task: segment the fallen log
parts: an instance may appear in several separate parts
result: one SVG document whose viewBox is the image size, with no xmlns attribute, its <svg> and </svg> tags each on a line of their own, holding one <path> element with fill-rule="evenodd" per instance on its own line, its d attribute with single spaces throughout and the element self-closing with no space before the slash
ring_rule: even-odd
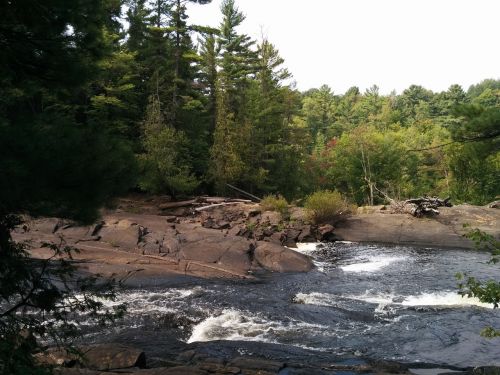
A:
<svg viewBox="0 0 500 375">
<path fill-rule="evenodd" d="M 438 207 L 452 207 L 449 197 L 443 200 L 437 197 L 430 197 L 424 196 L 424 197 L 408 199 L 404 201 L 395 201 L 391 202 L 391 212 L 396 213 L 407 213 L 413 216 L 418 217 L 439 215 Z"/>
<path fill-rule="evenodd" d="M 226 186 L 248 197 L 253 201 L 258 202 L 262 201 L 261 200 L 260 198 L 254 195 L 236 187 L 230 184 L 226 184 Z"/>
<path fill-rule="evenodd" d="M 452 206 L 450 202 L 450 197 L 447 198 L 443 200 L 437 197 L 427 197 L 425 196 L 423 197 L 411 199 L 406 200 L 405 203 L 421 205 L 430 205 L 438 207 L 450 207 Z"/>
<path fill-rule="evenodd" d="M 217 207 L 232 205 L 235 205 L 241 202 L 224 202 L 226 203 L 212 204 L 207 206 L 199 207 L 195 208 L 194 211 L 199 212 L 200 212 L 211 209 Z"/>
<path fill-rule="evenodd" d="M 252 203 L 252 200 L 246 199 L 231 198 L 221 197 L 203 197 L 198 200 L 198 202 L 203 203 L 218 204 L 228 202 L 251 203 Z"/>
<path fill-rule="evenodd" d="M 158 208 L 162 210 L 166 210 L 171 209 L 183 207 L 188 207 L 193 205 L 196 204 L 196 200 L 192 200 L 176 202 L 170 202 L 158 205 Z"/>
</svg>

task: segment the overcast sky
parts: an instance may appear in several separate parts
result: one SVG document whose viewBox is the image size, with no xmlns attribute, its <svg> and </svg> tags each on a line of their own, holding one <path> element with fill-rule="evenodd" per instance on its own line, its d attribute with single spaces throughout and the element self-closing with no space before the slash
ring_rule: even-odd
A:
<svg viewBox="0 0 500 375">
<path fill-rule="evenodd" d="M 338 95 L 354 85 L 363 90 L 376 83 L 383 93 L 388 93 L 394 89 L 399 93 L 412 84 L 418 84 L 434 91 L 446 90 L 451 84 L 458 83 L 465 88 L 486 78 L 500 78 L 500 0 L 236 0 L 239 9 L 245 13 L 247 18 L 240 31 L 260 39 L 262 32 L 277 47 L 301 90 L 328 84 Z M 191 23 L 218 26 L 221 20 L 220 9 L 221 0 L 213 0 L 212 4 L 188 6 Z"/>
</svg>

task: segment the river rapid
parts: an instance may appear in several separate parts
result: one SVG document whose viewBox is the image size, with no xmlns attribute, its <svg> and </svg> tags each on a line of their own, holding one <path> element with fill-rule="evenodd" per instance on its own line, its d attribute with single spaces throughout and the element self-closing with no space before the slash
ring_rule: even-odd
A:
<svg viewBox="0 0 500 375">
<path fill-rule="evenodd" d="M 462 298 L 457 292 L 455 274 L 460 271 L 486 279 L 498 276 L 499 266 L 487 264 L 488 254 L 469 251 L 363 245 L 351 243 L 334 243 L 330 244 L 301 244 L 298 250 L 314 258 L 317 269 L 307 274 L 279 275 L 275 274 L 257 282 L 205 281 L 188 279 L 175 285 L 132 289 L 120 292 L 117 303 L 125 303 L 128 308 L 126 318 L 111 329 L 103 331 L 90 328 L 86 339 L 93 342 L 114 341 L 140 347 L 152 356 L 162 356 L 179 341 L 187 343 L 225 340 L 225 344 L 247 342 L 279 344 L 280 351 L 291 356 L 298 348 L 307 350 L 310 355 L 325 353 L 337 356 L 382 359 L 414 363 L 421 362 L 463 367 L 485 365 L 500 365 L 500 346 L 498 340 L 488 340 L 480 337 L 480 331 L 487 326 L 500 327 L 500 310 L 471 298 Z"/>
</svg>

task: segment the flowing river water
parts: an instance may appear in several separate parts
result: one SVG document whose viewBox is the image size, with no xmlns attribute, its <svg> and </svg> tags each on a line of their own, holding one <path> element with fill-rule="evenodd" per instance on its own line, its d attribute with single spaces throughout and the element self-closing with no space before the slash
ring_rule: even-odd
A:
<svg viewBox="0 0 500 375">
<path fill-rule="evenodd" d="M 248 341 L 279 344 L 283 352 L 297 347 L 318 353 L 331 353 L 335 355 L 393 360 L 404 362 L 422 362 L 455 366 L 500 365 L 500 346 L 498 341 L 481 338 L 480 331 L 487 326 L 500 327 L 500 310 L 471 298 L 461 297 L 457 292 L 455 274 L 460 271 L 486 279 L 498 276 L 499 266 L 487 264 L 488 254 L 471 251 L 335 243 L 331 244 L 301 244 L 299 250 L 312 256 L 317 266 L 315 271 L 305 274 L 281 275 L 276 274 L 257 282 L 211 281 L 188 281 L 172 286 L 128 290 L 119 294 L 118 302 L 128 305 L 127 317 L 114 328 L 104 333 L 94 331 L 88 337 L 97 342 L 102 340 L 124 342 L 142 348 L 148 353 L 160 356 L 174 338 L 188 343 L 227 340 L 235 342 Z"/>
</svg>

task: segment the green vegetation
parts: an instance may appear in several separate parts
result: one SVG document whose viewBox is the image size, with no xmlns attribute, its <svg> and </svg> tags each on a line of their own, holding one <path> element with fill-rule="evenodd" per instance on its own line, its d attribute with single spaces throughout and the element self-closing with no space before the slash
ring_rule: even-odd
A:
<svg viewBox="0 0 500 375">
<path fill-rule="evenodd" d="M 478 298 L 481 302 L 493 304 L 494 308 L 498 308 L 500 304 L 500 282 L 493 280 L 482 281 L 472 276 L 460 273 L 456 275 L 459 283 L 460 294 L 463 296 L 474 297 Z M 493 236 L 481 231 L 476 228 L 468 232 L 465 236 L 474 242 L 475 246 L 478 251 L 485 251 L 491 254 L 490 264 L 496 264 L 500 262 L 500 242 Z M 481 335 L 489 338 L 500 337 L 500 331 L 492 327 L 486 327 L 481 333 Z"/>
<path fill-rule="evenodd" d="M 342 220 L 351 215 L 356 213 L 356 206 L 349 203 L 345 200 L 339 192 L 335 191 L 323 190 L 325 191 L 318 191 L 307 197 L 304 206 L 307 209 L 309 217 L 314 223 L 319 224 L 325 223 L 334 224 Z"/>
<path fill-rule="evenodd" d="M 286 199 L 282 196 L 267 195 L 261 200 L 260 205 L 264 210 L 271 211 L 276 211 L 281 214 L 283 218 L 289 218 L 289 204 Z"/>
<path fill-rule="evenodd" d="M 69 344 L 78 334 L 77 318 L 83 315 L 97 323 L 114 318 L 114 311 L 103 311 L 103 303 L 94 297 L 113 297 L 113 288 L 108 283 L 97 285 L 96 280 L 79 277 L 69 261 L 60 259 L 60 255 L 71 256 L 71 250 L 62 245 L 46 244 L 52 257 L 38 261 L 30 258 L 24 245 L 15 243 L 11 237 L 11 230 L 20 223 L 18 214 L 51 215 L 91 222 L 97 217 L 99 208 L 114 196 L 125 192 L 135 183 L 136 164 L 130 141 L 127 137 L 130 123 L 129 113 L 124 101 L 128 98 L 127 71 L 122 65 L 131 60 L 118 52 L 114 37 L 119 27 L 120 4 L 116 2 L 92 1 L 65 2 L 48 0 L 42 3 L 1 2 L 0 9 L 6 20 L 0 28 L 0 45 L 2 49 L 0 60 L 0 229 L 0 374 L 42 374 L 48 371 L 35 365 L 33 354 L 40 350 L 40 339 L 51 339 L 60 344 Z"/>
<path fill-rule="evenodd" d="M 438 94 L 414 84 L 400 94 L 382 95 L 376 85 L 362 92 L 355 86 L 343 94 L 335 93 L 326 85 L 303 93 L 296 90 L 277 48 L 268 39 L 257 41 L 238 31 L 246 19 L 233 0 L 224 0 L 221 6 L 221 24 L 216 28 L 190 24 L 185 0 L 127 0 L 101 0 L 94 0 L 87 3 L 66 5 L 54 2 L 54 14 L 41 21 L 19 13 L 23 4 L 5 3 L 1 10 L 17 21 L 1 31 L 5 52 L 2 56 L 2 67 L 0 140 L 3 177 L 0 192 L 15 202 L 28 199 L 65 210 L 71 205 L 47 199 L 45 192 L 55 180 L 61 186 L 87 185 L 85 196 L 71 197 L 61 189 L 60 200 L 81 200 L 79 214 L 132 185 L 145 192 L 176 196 L 200 193 L 227 194 L 227 182 L 259 196 L 280 194 L 290 201 L 323 189 L 337 190 L 358 205 L 383 203 L 386 195 L 400 199 L 424 194 L 451 196 L 453 201 L 483 204 L 494 199 L 500 190 L 499 153 L 500 84 L 498 80 L 485 80 L 466 91 L 457 84 Z M 55 170 L 49 175 L 41 164 L 52 164 Z M 93 12 L 92 18 L 85 24 L 86 12 Z M 190 1 L 202 6 L 210 1 Z M 26 202 L 31 213 L 37 208 Z M 64 23 L 73 13 L 79 16 Z"/>
</svg>

